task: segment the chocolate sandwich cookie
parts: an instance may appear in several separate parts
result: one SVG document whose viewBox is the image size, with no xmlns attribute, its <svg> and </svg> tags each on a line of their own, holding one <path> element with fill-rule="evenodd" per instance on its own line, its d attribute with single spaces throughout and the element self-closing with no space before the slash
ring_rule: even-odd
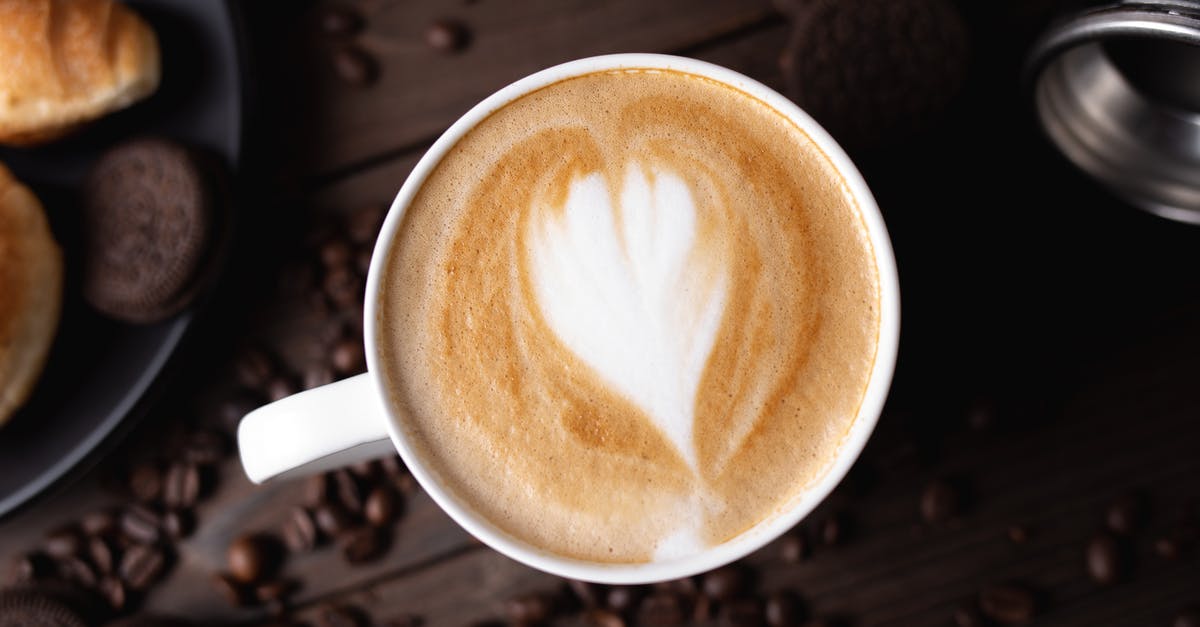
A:
<svg viewBox="0 0 1200 627">
<path fill-rule="evenodd" d="M 838 141 L 852 151 L 876 147 L 921 129 L 940 113 L 959 91 L 966 77 L 969 42 L 966 26 L 956 7 L 948 0 L 791 0 L 782 3 L 794 26 L 780 60 L 789 96 L 821 123 Z"/>
<path fill-rule="evenodd" d="M 85 242 L 84 296 L 93 307 L 110 317 L 133 323 L 149 323 L 162 320 L 186 308 L 195 295 L 206 265 L 210 262 L 216 240 L 218 216 L 214 172 L 191 150 L 164 138 L 146 138 L 126 143 L 107 152 L 94 167 L 86 183 L 84 204 Z"/>
<path fill-rule="evenodd" d="M 91 623 L 83 617 L 79 603 L 73 603 L 72 596 L 62 591 L 58 592 L 33 588 L 16 588 L 0 592 L 0 627 L 87 627 Z"/>
</svg>

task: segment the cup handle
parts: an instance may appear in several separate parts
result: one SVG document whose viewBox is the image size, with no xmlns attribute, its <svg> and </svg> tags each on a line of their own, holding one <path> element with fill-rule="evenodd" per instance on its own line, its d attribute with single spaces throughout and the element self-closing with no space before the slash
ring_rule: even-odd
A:
<svg viewBox="0 0 1200 627">
<path fill-rule="evenodd" d="M 270 479 L 308 475 L 395 453 L 386 428 L 387 418 L 375 384 L 368 374 L 361 374 L 347 379 L 295 394 L 252 411 L 241 420 L 238 429 L 238 443 L 241 460 L 247 476 L 256 484 Z"/>
</svg>

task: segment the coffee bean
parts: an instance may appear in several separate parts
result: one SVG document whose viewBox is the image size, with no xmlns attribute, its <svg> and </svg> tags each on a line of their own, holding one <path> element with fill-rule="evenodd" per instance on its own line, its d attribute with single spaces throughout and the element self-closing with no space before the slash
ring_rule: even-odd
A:
<svg viewBox="0 0 1200 627">
<path fill-rule="evenodd" d="M 71 528 L 64 528 L 53 532 L 46 536 L 42 544 L 43 550 L 50 556 L 61 559 L 79 555 L 84 545 L 83 539 L 78 530 Z"/>
<path fill-rule="evenodd" d="M 681 625 L 685 623 L 686 617 L 681 600 L 674 594 L 658 592 L 643 599 L 639 607 L 637 615 L 639 624 L 657 626 Z"/>
<path fill-rule="evenodd" d="M 162 529 L 168 537 L 174 540 L 179 540 L 187 537 L 191 535 L 195 528 L 195 518 L 191 511 L 186 509 L 178 509 L 165 512 L 162 518 Z"/>
<path fill-rule="evenodd" d="M 807 543 L 803 534 L 799 530 L 796 530 L 784 536 L 780 543 L 780 557 L 784 562 L 792 564 L 800 562 L 807 554 L 808 550 Z"/>
<path fill-rule="evenodd" d="M 348 266 L 330 269 L 325 275 L 322 284 L 323 291 L 331 304 L 341 309 L 348 309 L 360 301 L 362 281 Z"/>
<path fill-rule="evenodd" d="M 280 561 L 277 548 L 274 543 L 266 536 L 261 534 L 248 534 L 235 539 L 228 548 L 226 556 L 227 560 L 228 572 L 235 580 L 247 584 L 259 582 L 272 576 L 276 570 Z"/>
<path fill-rule="evenodd" d="M 313 517 L 318 529 L 327 536 L 332 537 L 336 537 L 349 527 L 351 522 L 349 517 L 340 506 L 332 503 L 324 503 L 317 506 L 313 511 Z"/>
<path fill-rule="evenodd" d="M 318 540 L 316 525 L 309 511 L 302 507 L 294 507 L 284 524 L 281 532 L 285 545 L 290 552 L 297 553 L 311 551 L 316 545 Z"/>
<path fill-rule="evenodd" d="M 233 368 L 236 379 L 243 387 L 250 389 L 262 389 L 276 372 L 274 360 L 262 349 L 255 347 L 246 347 L 241 350 L 234 360 Z"/>
<path fill-rule="evenodd" d="M 376 240 L 385 215 L 386 209 L 383 205 L 373 204 L 359 208 L 350 214 L 345 225 L 346 233 L 352 242 L 361 246 L 372 244 Z"/>
<path fill-rule="evenodd" d="M 296 385 L 290 377 L 280 375 L 274 377 L 268 381 L 264 389 L 264 394 L 269 401 L 274 402 L 290 396 L 299 391 Z"/>
<path fill-rule="evenodd" d="M 1143 522 L 1145 515 L 1143 499 L 1139 495 L 1132 493 L 1125 493 L 1109 504 L 1105 514 L 1105 520 L 1109 529 L 1116 533 L 1124 535 L 1131 534 L 1139 528 Z"/>
<path fill-rule="evenodd" d="M 325 604 L 318 608 L 316 618 L 317 627 L 363 627 L 365 621 L 359 612 L 346 607 Z"/>
<path fill-rule="evenodd" d="M 1019 525 L 1013 525 L 1008 528 L 1007 533 L 1009 540 L 1015 544 L 1023 544 L 1027 542 L 1029 533 L 1026 527 Z"/>
<path fill-rule="evenodd" d="M 350 473 L 362 482 L 370 484 L 377 480 L 380 476 L 382 470 L 377 460 L 370 460 L 359 462 L 346 467 Z"/>
<path fill-rule="evenodd" d="M 1160 537 L 1155 541 L 1154 546 L 1155 552 L 1161 557 L 1168 560 L 1174 560 L 1179 558 L 1181 554 L 1181 547 L 1179 541 L 1171 537 Z"/>
<path fill-rule="evenodd" d="M 116 519 L 112 512 L 107 510 L 99 510 L 91 512 L 80 519 L 80 527 L 83 532 L 90 536 L 107 535 L 113 533 L 116 528 Z"/>
<path fill-rule="evenodd" d="M 88 539 L 87 548 L 87 552 L 89 560 L 99 573 L 107 575 L 114 572 L 115 565 L 114 553 L 113 549 L 109 542 L 102 537 L 92 537 Z"/>
<path fill-rule="evenodd" d="M 365 355 L 363 343 L 357 339 L 351 338 L 344 338 L 335 345 L 331 352 L 331 364 L 338 373 L 345 375 L 357 374 L 365 370 Z"/>
<path fill-rule="evenodd" d="M 321 8 L 318 18 L 320 29 L 324 34 L 333 37 L 347 37 L 356 34 L 362 29 L 363 23 L 362 17 L 355 10 L 343 5 L 327 6 Z"/>
<path fill-rule="evenodd" d="M 981 591 L 979 599 L 980 608 L 987 617 L 1002 624 L 1021 624 L 1028 623 L 1033 617 L 1035 610 L 1035 604 L 1033 594 L 1028 590 L 1020 586 L 1012 584 L 997 584 L 987 586 Z"/>
<path fill-rule="evenodd" d="M 394 523 L 399 509 L 399 499 L 394 490 L 385 486 L 379 486 L 372 490 L 368 495 L 363 508 L 364 517 L 369 524 L 378 527 L 384 527 Z"/>
<path fill-rule="evenodd" d="M 762 627 L 765 623 L 763 608 L 759 600 L 752 598 L 742 598 L 723 603 L 720 614 L 720 622 L 723 626 L 732 627 Z"/>
<path fill-rule="evenodd" d="M 788 591 L 778 591 L 768 597 L 765 607 L 765 615 L 766 623 L 772 627 L 794 627 L 800 625 L 805 613 L 803 605 L 796 595 Z"/>
<path fill-rule="evenodd" d="M 349 514 L 361 514 L 364 506 L 364 496 L 356 478 L 347 469 L 341 469 L 332 474 L 334 493 L 338 501 Z"/>
<path fill-rule="evenodd" d="M 505 612 L 511 623 L 518 625 L 537 625 L 546 622 L 550 617 L 554 609 L 552 601 L 544 595 L 532 594 L 506 600 L 504 606 Z"/>
<path fill-rule="evenodd" d="M 398 490 L 404 495 L 411 495 L 416 492 L 418 485 L 416 481 L 411 474 L 404 474 L 394 479 L 394 483 Z"/>
<path fill-rule="evenodd" d="M 331 473 L 324 473 L 313 475 L 307 478 L 304 487 L 304 503 L 312 507 L 327 502 L 332 491 L 333 481 Z"/>
<path fill-rule="evenodd" d="M 419 615 L 406 615 L 394 616 L 384 622 L 384 627 L 421 627 L 424 625 L 424 621 Z"/>
<path fill-rule="evenodd" d="M 193 432 L 189 435 L 184 451 L 184 458 L 191 463 L 198 465 L 213 465 L 217 464 L 227 457 L 231 451 L 230 443 L 225 435 L 210 429 L 201 429 Z"/>
<path fill-rule="evenodd" d="M 821 523 L 820 532 L 821 539 L 824 544 L 828 546 L 834 546 L 840 544 L 843 539 L 844 531 L 843 524 L 838 515 L 832 514 Z"/>
<path fill-rule="evenodd" d="M 731 565 L 719 568 L 704 575 L 703 580 L 703 593 L 716 601 L 727 601 L 741 594 L 746 586 L 746 577 L 740 567 Z"/>
<path fill-rule="evenodd" d="M 189 508 L 195 505 L 199 498 L 201 487 L 200 473 L 195 464 L 183 462 L 172 463 L 167 472 L 163 489 L 163 501 L 168 508 Z"/>
<path fill-rule="evenodd" d="M 133 545 L 122 556 L 119 569 L 120 575 L 130 590 L 140 591 L 146 590 L 165 572 L 166 558 L 162 550 L 154 546 L 146 545 Z"/>
<path fill-rule="evenodd" d="M 212 577 L 211 582 L 214 588 L 223 599 L 232 607 L 242 607 L 248 604 L 249 596 L 245 588 L 229 574 L 223 573 L 217 573 Z"/>
<path fill-rule="evenodd" d="M 594 627 L 626 627 L 626 623 L 620 615 L 612 611 L 601 609 L 591 609 L 584 613 L 584 624 Z"/>
<path fill-rule="evenodd" d="M 1086 550 L 1086 564 L 1088 573 L 1095 582 L 1104 585 L 1115 583 L 1121 577 L 1121 555 L 1115 538 L 1109 534 L 1101 532 L 1095 535 L 1089 543 Z"/>
<path fill-rule="evenodd" d="M 222 428 L 229 432 L 234 433 L 243 417 L 263 404 L 257 396 L 245 391 L 229 394 L 218 406 L 216 414 L 217 420 Z"/>
<path fill-rule="evenodd" d="M 121 531 L 125 536 L 134 542 L 142 544 L 151 544 L 156 542 L 161 538 L 160 527 L 161 522 L 159 517 L 153 510 L 141 505 L 133 505 L 125 509 L 122 514 L 119 523 Z"/>
<path fill-rule="evenodd" d="M 313 364 L 306 368 L 303 377 L 303 387 L 307 390 L 322 386 L 333 382 L 335 378 L 333 370 L 327 365 L 319 363 Z"/>
<path fill-rule="evenodd" d="M 96 586 L 98 579 L 96 572 L 81 558 L 74 556 L 67 556 L 58 560 L 58 569 L 59 573 L 69 580 L 74 582 L 86 588 L 93 588 Z"/>
<path fill-rule="evenodd" d="M 254 588 L 254 597 L 259 602 L 265 604 L 277 601 L 281 601 L 293 594 L 298 587 L 295 582 L 286 580 L 276 580 L 260 584 Z"/>
<path fill-rule="evenodd" d="M 702 595 L 695 598 L 692 607 L 691 618 L 693 622 L 702 623 L 711 620 L 713 611 L 713 607 L 717 602 L 712 600 L 708 597 Z"/>
<path fill-rule="evenodd" d="M 127 479 L 130 492 L 136 500 L 143 502 L 150 502 L 159 498 L 162 492 L 162 473 L 156 465 L 147 462 L 139 464 L 131 469 Z"/>
<path fill-rule="evenodd" d="M 1186 608 L 1180 611 L 1176 616 L 1172 623 L 1172 627 L 1200 627 L 1200 608 Z"/>
<path fill-rule="evenodd" d="M 118 613 L 124 609 L 128 601 L 128 594 L 125 584 L 118 578 L 114 576 L 107 576 L 99 581 L 97 589 L 111 608 Z"/>
<path fill-rule="evenodd" d="M 379 557 L 384 553 L 387 547 L 384 536 L 377 528 L 367 526 L 345 531 L 338 537 L 338 542 L 342 549 L 343 555 L 348 563 L 355 564 L 367 562 Z"/>
<path fill-rule="evenodd" d="M 431 24 L 426 31 L 425 37 L 427 45 L 438 52 L 451 53 L 463 50 L 469 44 L 471 37 L 469 29 L 461 21 L 446 19 L 442 19 Z"/>
<path fill-rule="evenodd" d="M 603 589 L 598 585 L 593 583 L 571 579 L 566 579 L 567 586 L 574 596 L 585 607 L 594 607 L 600 605 Z"/>
<path fill-rule="evenodd" d="M 333 53 L 332 62 L 335 73 L 342 82 L 350 86 L 362 88 L 372 85 L 378 77 L 378 66 L 374 58 L 362 49 L 354 45 L 348 44 L 340 47 Z"/>
<path fill-rule="evenodd" d="M 319 251 L 319 255 L 321 262 L 326 269 L 332 269 L 344 267 L 350 263 L 352 256 L 352 248 L 348 242 L 339 238 L 331 238 L 322 244 Z"/>
<path fill-rule="evenodd" d="M 956 491 L 948 482 L 939 479 L 929 483 L 925 488 L 920 498 L 920 512 L 923 519 L 928 523 L 944 523 L 948 521 L 958 513 L 959 505 L 959 499 Z"/>
<path fill-rule="evenodd" d="M 655 591 L 668 593 L 677 595 L 685 599 L 692 599 L 696 597 L 700 594 L 700 589 L 696 581 L 689 577 L 686 577 L 677 579 L 659 582 L 652 587 Z"/>
<path fill-rule="evenodd" d="M 354 257 L 354 266 L 361 276 L 365 277 L 369 275 L 370 268 L 373 252 L 370 247 L 364 246 L 356 251 Z"/>
<path fill-rule="evenodd" d="M 31 582 L 52 576 L 57 569 L 54 563 L 46 554 L 39 552 L 34 552 L 15 557 L 9 576 L 10 583 L 17 584 Z"/>
<path fill-rule="evenodd" d="M 977 610 L 971 606 L 961 606 L 955 610 L 954 617 L 954 622 L 957 627 L 985 627 L 984 621 Z"/>
<path fill-rule="evenodd" d="M 623 613 L 632 609 L 638 602 L 640 595 L 639 591 L 635 587 L 618 585 L 609 587 L 605 600 L 606 605 L 612 609 Z"/>
</svg>

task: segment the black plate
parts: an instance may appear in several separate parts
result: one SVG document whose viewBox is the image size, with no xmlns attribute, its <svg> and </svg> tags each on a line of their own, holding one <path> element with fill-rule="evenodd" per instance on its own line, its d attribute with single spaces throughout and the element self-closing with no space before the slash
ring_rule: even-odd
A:
<svg viewBox="0 0 1200 627">
<path fill-rule="evenodd" d="M 129 1 L 157 30 L 163 59 L 163 78 L 159 90 L 148 100 L 101 120 L 69 139 L 36 149 L 0 149 L 0 159 L 39 195 L 47 210 L 54 233 L 63 247 L 66 264 L 64 307 L 58 333 L 45 370 L 32 398 L 0 432 L 0 516 L 6 515 L 65 477 L 101 445 L 113 439 L 126 418 L 139 413 L 140 403 L 160 377 L 193 322 L 196 312 L 192 309 L 157 325 L 135 326 L 116 323 L 97 314 L 81 300 L 79 286 L 79 235 L 78 186 L 93 161 L 107 148 L 127 138 L 150 134 L 172 137 L 198 147 L 219 158 L 231 173 L 237 169 L 241 149 L 243 104 L 242 65 L 237 19 L 227 2 L 183 0 Z"/>
</svg>

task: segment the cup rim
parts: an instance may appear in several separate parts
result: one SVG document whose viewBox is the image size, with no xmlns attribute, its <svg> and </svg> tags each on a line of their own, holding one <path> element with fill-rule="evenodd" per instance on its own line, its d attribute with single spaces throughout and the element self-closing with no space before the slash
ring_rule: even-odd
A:
<svg viewBox="0 0 1200 627">
<path fill-rule="evenodd" d="M 484 99 L 453 123 L 424 154 L 403 183 L 388 212 L 375 245 L 367 277 L 364 313 L 364 336 L 368 369 L 386 418 L 389 436 L 411 473 L 439 507 L 470 534 L 506 556 L 534 568 L 562 577 L 607 584 L 644 584 L 690 576 L 733 562 L 773 541 L 810 514 L 844 478 L 873 432 L 890 388 L 898 350 L 900 302 L 897 272 L 890 239 L 876 202 L 857 168 L 836 141 L 811 117 L 791 101 L 765 85 L 735 71 L 703 61 L 670 55 L 643 53 L 622 53 L 581 58 L 550 67 L 511 83 Z M 874 251 L 880 287 L 880 322 L 875 361 L 858 413 L 824 474 L 789 505 L 788 509 L 764 520 L 734 538 L 690 556 L 657 562 L 609 564 L 564 557 L 526 543 L 502 530 L 481 515 L 473 511 L 435 477 L 408 440 L 386 394 L 377 353 L 377 310 L 382 276 L 397 231 L 413 198 L 445 154 L 471 129 L 501 107 L 540 88 L 576 76 L 623 69 L 643 69 L 677 71 L 714 80 L 755 97 L 790 120 L 811 138 L 842 177 L 856 202 Z"/>
</svg>

